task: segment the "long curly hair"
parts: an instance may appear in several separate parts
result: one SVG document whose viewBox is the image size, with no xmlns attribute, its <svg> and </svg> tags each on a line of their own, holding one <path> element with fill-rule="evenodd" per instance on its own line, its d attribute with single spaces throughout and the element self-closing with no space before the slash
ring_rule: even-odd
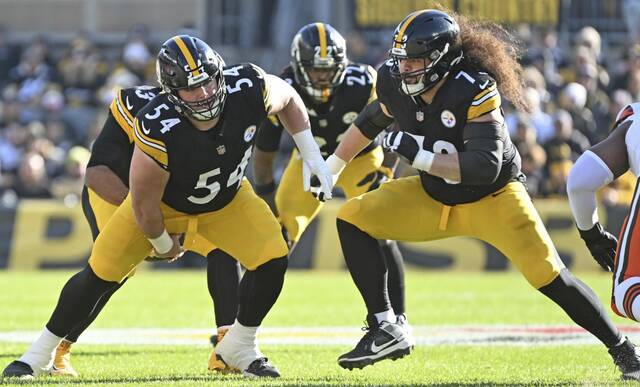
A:
<svg viewBox="0 0 640 387">
<path fill-rule="evenodd" d="M 496 80 L 499 91 L 519 110 L 530 112 L 531 110 L 523 96 L 524 83 L 522 75 L 523 69 L 518 61 L 521 51 L 519 43 L 515 37 L 498 24 L 491 22 L 476 20 L 456 13 L 441 6 L 435 7 L 453 17 L 460 26 L 460 44 L 464 54 L 462 62 L 477 70 L 487 72 Z"/>
</svg>

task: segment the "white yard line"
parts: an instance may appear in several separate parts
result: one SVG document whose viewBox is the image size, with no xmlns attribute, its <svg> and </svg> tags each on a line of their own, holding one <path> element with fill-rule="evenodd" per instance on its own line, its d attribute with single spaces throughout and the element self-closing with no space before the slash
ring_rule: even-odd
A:
<svg viewBox="0 0 640 387">
<path fill-rule="evenodd" d="M 413 331 L 418 345 L 428 346 L 441 345 L 555 345 L 580 344 L 597 344 L 597 340 L 579 327 L 566 325 L 453 325 L 449 326 L 415 326 Z M 213 333 L 212 329 L 131 328 L 133 329 L 88 329 L 78 341 L 85 344 L 136 345 L 209 345 L 209 336 Z M 363 332 L 356 327 L 263 327 L 260 332 L 260 344 L 268 345 L 353 345 L 361 336 Z M 29 343 L 35 340 L 40 332 L 36 331 L 11 331 L 9 332 L 0 332 L 0 342 Z M 620 326 L 623 333 L 638 341 L 640 337 L 640 326 L 636 325 Z"/>
</svg>

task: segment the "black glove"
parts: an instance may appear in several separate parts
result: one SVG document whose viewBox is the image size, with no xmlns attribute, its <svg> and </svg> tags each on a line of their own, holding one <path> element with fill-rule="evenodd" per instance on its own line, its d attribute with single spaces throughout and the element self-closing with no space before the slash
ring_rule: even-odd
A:
<svg viewBox="0 0 640 387">
<path fill-rule="evenodd" d="M 614 260 L 618 243 L 618 241 L 616 237 L 602 228 L 601 224 L 597 223 L 590 229 L 585 231 L 579 229 L 580 236 L 584 241 L 591 254 L 597 263 L 606 271 L 612 272 L 614 268 Z"/>
<path fill-rule="evenodd" d="M 310 183 L 310 188 L 309 192 L 319 201 L 321 202 L 325 202 L 326 200 L 324 192 L 322 190 L 321 184 L 319 178 L 315 175 L 314 174 L 311 178 Z"/>
<path fill-rule="evenodd" d="M 366 175 L 361 181 L 357 183 L 357 187 L 365 186 L 366 184 L 370 184 L 367 192 L 372 191 L 380 187 L 381 184 L 388 181 L 393 178 L 393 171 L 387 167 L 381 166 L 379 169 Z"/>
<path fill-rule="evenodd" d="M 422 146 L 421 142 L 422 138 L 419 136 L 414 136 L 408 133 L 401 131 L 394 131 L 385 135 L 382 142 L 382 146 L 385 151 L 397 153 L 406 162 L 411 166 Z"/>
</svg>

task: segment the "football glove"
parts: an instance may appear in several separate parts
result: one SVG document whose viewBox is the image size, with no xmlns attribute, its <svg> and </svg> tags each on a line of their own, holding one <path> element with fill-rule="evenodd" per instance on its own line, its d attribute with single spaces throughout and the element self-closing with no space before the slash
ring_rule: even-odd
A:
<svg viewBox="0 0 640 387">
<path fill-rule="evenodd" d="M 424 171 L 429 172 L 433 161 L 434 155 L 433 153 L 423 149 L 424 136 L 413 135 L 409 133 L 401 131 L 395 131 L 389 133 L 384 136 L 382 143 L 383 148 L 388 152 L 393 152 L 413 167 Z"/>
<path fill-rule="evenodd" d="M 357 183 L 357 186 L 360 187 L 364 186 L 370 183 L 369 187 L 366 192 L 369 192 L 376 189 L 380 187 L 381 184 L 388 181 L 393 178 L 393 171 L 387 167 L 381 166 L 379 169 L 366 175 L 361 181 Z"/>
<path fill-rule="evenodd" d="M 616 237 L 602 228 L 602 227 L 598 221 L 590 230 L 579 230 L 580 236 L 584 241 L 591 254 L 597 263 L 606 271 L 612 272 L 614 268 L 614 262 L 618 241 Z"/>
</svg>

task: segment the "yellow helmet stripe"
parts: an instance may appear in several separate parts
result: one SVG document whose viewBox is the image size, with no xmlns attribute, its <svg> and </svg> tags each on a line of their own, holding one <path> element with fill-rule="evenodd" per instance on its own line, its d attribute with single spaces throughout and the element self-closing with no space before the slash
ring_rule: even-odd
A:
<svg viewBox="0 0 640 387">
<path fill-rule="evenodd" d="M 181 37 L 177 36 L 174 39 L 174 40 L 178 46 L 183 55 L 186 59 L 188 64 L 191 69 L 196 69 L 197 67 L 196 63 L 191 53 L 184 42 Z M 199 70 L 192 70 L 193 76 L 197 76 L 201 74 Z"/>
<path fill-rule="evenodd" d="M 323 23 L 315 23 L 318 30 L 320 45 L 320 57 L 324 59 L 327 55 L 327 46 L 326 31 L 325 27 Z"/>
<path fill-rule="evenodd" d="M 415 18 L 421 14 L 428 11 L 429 10 L 420 10 L 422 11 L 417 11 L 412 14 L 409 15 L 401 26 L 398 32 L 398 36 L 396 38 L 394 45 L 395 48 L 401 48 L 404 35 L 405 32 L 408 27 Z"/>
</svg>

